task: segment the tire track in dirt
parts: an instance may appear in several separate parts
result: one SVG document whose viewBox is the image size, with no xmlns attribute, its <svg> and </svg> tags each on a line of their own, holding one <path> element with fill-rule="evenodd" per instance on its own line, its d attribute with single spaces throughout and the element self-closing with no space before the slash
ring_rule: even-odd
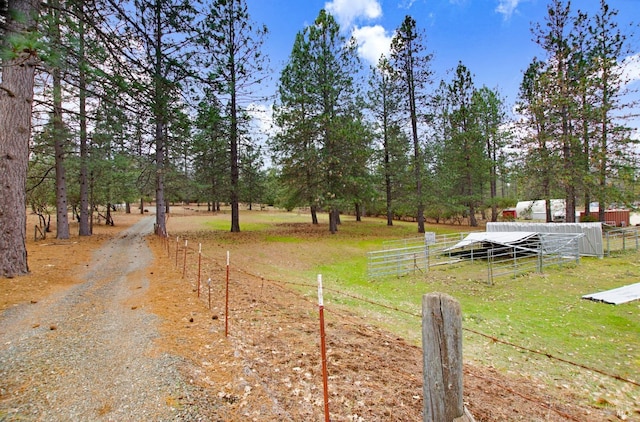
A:
<svg viewBox="0 0 640 422">
<path fill-rule="evenodd" d="M 173 397 L 182 396 L 182 384 L 176 368 L 176 360 L 168 355 L 152 356 L 153 342 L 158 337 L 156 316 L 126 303 L 146 293 L 149 283 L 143 272 L 154 257 L 143 239 L 153 228 L 153 217 L 143 219 L 98 250 L 82 278 L 86 281 L 35 304 L 21 306 L 4 313 L 0 318 L 0 420 L 72 420 L 76 421 L 117 420 L 173 420 L 175 411 L 170 405 Z"/>
</svg>

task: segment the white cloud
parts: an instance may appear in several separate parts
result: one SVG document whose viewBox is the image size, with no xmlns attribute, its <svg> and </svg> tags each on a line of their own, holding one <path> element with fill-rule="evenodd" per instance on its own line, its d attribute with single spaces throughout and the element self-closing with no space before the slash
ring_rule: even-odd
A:
<svg viewBox="0 0 640 422">
<path fill-rule="evenodd" d="M 513 14 L 516 10 L 521 0 L 499 0 L 499 3 L 495 10 L 498 13 L 502 14 L 505 20 L 510 19 Z"/>
<path fill-rule="evenodd" d="M 376 26 L 355 27 L 352 36 L 357 40 L 358 46 L 358 55 L 373 65 L 377 65 L 381 55 L 388 55 L 390 47 L 392 36 L 387 34 L 386 30 L 381 25 L 374 25 Z"/>
<path fill-rule="evenodd" d="M 335 16 L 337 20 L 343 29 L 347 29 L 350 28 L 354 21 L 360 18 L 375 19 L 382 16 L 382 9 L 378 0 L 332 0 L 332 1 L 325 3 L 325 9 L 330 13 Z"/>
<path fill-rule="evenodd" d="M 252 103 L 247 106 L 247 112 L 252 118 L 252 125 L 254 129 L 254 135 L 263 136 L 270 136 L 274 134 L 273 113 L 273 104 L 257 103 Z"/>
<path fill-rule="evenodd" d="M 412 7 L 416 0 L 406 0 L 402 2 L 401 2 L 398 7 L 402 9 L 409 9 Z"/>
</svg>

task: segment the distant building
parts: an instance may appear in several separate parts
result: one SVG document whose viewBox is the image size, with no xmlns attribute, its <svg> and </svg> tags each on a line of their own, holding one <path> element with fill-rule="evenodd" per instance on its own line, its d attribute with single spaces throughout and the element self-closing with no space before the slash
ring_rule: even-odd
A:
<svg viewBox="0 0 640 422">
<path fill-rule="evenodd" d="M 516 204 L 516 214 L 517 218 L 528 220 L 541 220 L 546 221 L 546 211 L 545 200 L 535 200 L 531 201 L 521 201 Z M 565 199 L 551 199 L 551 216 L 554 221 L 564 221 L 566 214 Z"/>
</svg>

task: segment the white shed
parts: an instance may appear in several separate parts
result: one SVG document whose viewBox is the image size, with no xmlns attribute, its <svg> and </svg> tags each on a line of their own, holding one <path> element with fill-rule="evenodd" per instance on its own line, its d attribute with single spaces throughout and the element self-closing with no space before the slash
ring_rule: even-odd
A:
<svg viewBox="0 0 640 422">
<path fill-rule="evenodd" d="M 519 201 L 516 206 L 517 217 L 528 220 L 541 220 L 546 221 L 546 211 L 545 200 L 534 200 L 532 201 Z M 553 220 L 564 219 L 566 212 L 565 199 L 551 199 L 551 212 Z"/>
<path fill-rule="evenodd" d="M 603 247 L 602 226 L 600 222 L 590 223 L 546 223 L 524 222 L 487 222 L 486 229 L 487 232 L 525 232 L 548 233 L 581 233 L 585 235 L 578 240 L 580 255 L 585 256 L 595 256 L 601 258 L 604 256 Z"/>
</svg>

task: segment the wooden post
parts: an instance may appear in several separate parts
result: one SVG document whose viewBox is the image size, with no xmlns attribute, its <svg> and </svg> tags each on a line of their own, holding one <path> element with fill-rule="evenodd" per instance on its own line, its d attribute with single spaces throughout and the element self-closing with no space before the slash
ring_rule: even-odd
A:
<svg viewBox="0 0 640 422">
<path fill-rule="evenodd" d="M 471 422 L 475 420 L 464 407 L 463 398 L 462 328 L 460 304 L 453 298 L 445 294 L 437 293 L 423 295 L 422 307 L 423 362 L 424 366 L 423 374 L 424 380 L 423 388 L 424 392 L 423 405 L 424 415 L 422 419 L 426 422 Z"/>
</svg>

